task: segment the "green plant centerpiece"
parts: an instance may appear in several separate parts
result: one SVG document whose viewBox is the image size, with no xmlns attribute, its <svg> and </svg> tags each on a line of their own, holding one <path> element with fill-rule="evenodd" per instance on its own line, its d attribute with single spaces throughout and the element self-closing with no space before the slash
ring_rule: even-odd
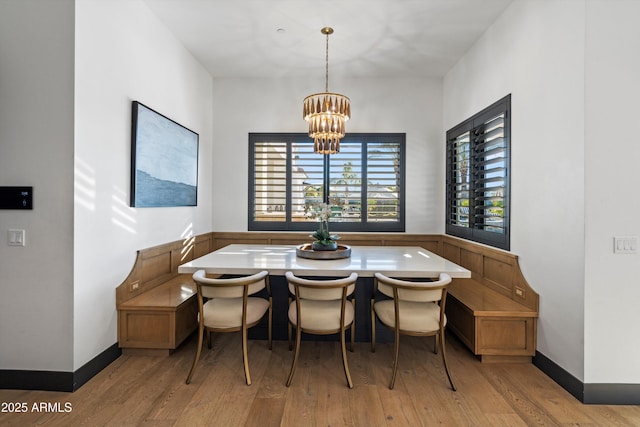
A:
<svg viewBox="0 0 640 427">
<path fill-rule="evenodd" d="M 331 234 L 329 230 L 329 219 L 331 215 L 331 210 L 329 205 L 324 203 L 320 205 L 319 211 L 316 216 L 320 218 L 320 228 L 309 236 L 315 239 L 311 246 L 314 251 L 334 251 L 338 249 L 337 241 L 341 238 L 336 234 Z"/>
</svg>

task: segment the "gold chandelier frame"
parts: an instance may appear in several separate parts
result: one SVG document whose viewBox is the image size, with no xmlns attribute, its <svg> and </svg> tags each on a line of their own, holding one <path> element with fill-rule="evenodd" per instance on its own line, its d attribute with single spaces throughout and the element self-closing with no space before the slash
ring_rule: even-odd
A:
<svg viewBox="0 0 640 427">
<path fill-rule="evenodd" d="M 328 91 L 328 79 L 329 75 L 328 66 L 328 55 L 329 49 L 328 45 L 329 35 L 334 32 L 332 28 L 328 27 L 323 27 L 320 32 L 326 36 L 325 69 L 325 92 L 313 94 L 306 97 L 303 102 L 303 119 L 309 123 L 309 136 L 314 139 L 314 152 L 321 154 L 334 154 L 339 152 L 340 139 L 344 137 L 345 133 L 345 122 L 349 120 L 351 113 L 350 99 L 344 95 Z"/>
</svg>

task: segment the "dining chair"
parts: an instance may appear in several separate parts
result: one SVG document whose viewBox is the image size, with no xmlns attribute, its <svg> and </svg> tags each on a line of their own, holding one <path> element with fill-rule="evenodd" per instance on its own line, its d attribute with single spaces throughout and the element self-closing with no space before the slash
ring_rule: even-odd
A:
<svg viewBox="0 0 640 427">
<path fill-rule="evenodd" d="M 288 388 L 291 384 L 299 357 L 302 332 L 317 335 L 340 334 L 340 339 L 343 367 L 348 387 L 353 389 L 353 385 L 348 365 L 346 349 L 345 330 L 350 329 L 352 343 L 351 350 L 353 350 L 354 324 L 355 315 L 354 303 L 346 298 L 354 292 L 357 277 L 357 273 L 352 273 L 349 277 L 336 279 L 322 280 L 314 280 L 297 277 L 291 272 L 286 272 L 285 276 L 295 300 L 289 304 L 288 315 L 290 327 L 295 327 L 296 332 L 295 341 L 295 351 L 289 375 L 286 384 Z"/>
<path fill-rule="evenodd" d="M 268 344 L 270 351 L 272 347 L 272 299 L 268 272 L 264 271 L 248 276 L 233 278 L 207 278 L 204 270 L 199 270 L 192 275 L 196 285 L 199 310 L 199 324 L 197 348 L 193 364 L 186 380 L 188 385 L 193 375 L 201 354 L 204 333 L 207 332 L 208 347 L 211 348 L 210 337 L 210 332 L 242 332 L 242 348 L 245 377 L 247 385 L 251 385 L 251 380 L 248 361 L 247 340 L 247 333 L 248 329 L 258 324 L 268 312 Z M 249 297 L 264 289 L 267 293 L 267 299 L 260 297 Z"/>
<path fill-rule="evenodd" d="M 437 281 L 425 282 L 417 282 L 391 278 L 379 273 L 375 273 L 374 286 L 371 302 L 371 350 L 375 353 L 375 321 L 376 317 L 387 327 L 394 330 L 394 357 L 391 380 L 388 388 L 393 390 L 398 366 L 400 335 L 425 336 L 435 336 L 434 354 L 438 352 L 438 343 L 440 343 L 442 358 L 447 376 L 452 389 L 456 391 L 448 366 L 446 358 L 445 333 L 446 322 L 445 307 L 447 292 L 447 288 L 451 281 L 451 276 L 441 272 Z M 390 299 L 376 301 L 375 298 L 378 291 Z"/>
</svg>

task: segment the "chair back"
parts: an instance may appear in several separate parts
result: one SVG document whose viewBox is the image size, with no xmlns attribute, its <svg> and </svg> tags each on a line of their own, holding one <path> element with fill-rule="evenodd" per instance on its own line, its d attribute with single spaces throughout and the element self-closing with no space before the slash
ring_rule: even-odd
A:
<svg viewBox="0 0 640 427">
<path fill-rule="evenodd" d="M 251 295 L 256 293 L 263 289 L 267 286 L 266 282 L 269 271 L 262 271 L 250 276 L 235 278 L 206 278 L 204 270 L 198 270 L 193 274 L 193 278 L 197 286 L 199 294 L 206 298 L 242 298 L 244 294 L 244 288 L 248 287 L 247 295 Z"/>
<path fill-rule="evenodd" d="M 343 295 L 343 289 L 346 288 L 346 296 L 351 295 L 355 288 L 355 284 L 358 277 L 357 273 L 352 273 L 349 277 L 329 280 L 315 280 L 300 278 L 296 276 L 291 272 L 286 272 L 285 275 L 289 285 L 289 289 L 292 294 L 297 295 L 302 299 L 325 301 L 336 300 L 342 299 Z"/>
<path fill-rule="evenodd" d="M 442 300 L 446 295 L 446 289 L 452 279 L 448 274 L 440 273 L 438 281 L 424 282 L 416 282 L 391 278 L 379 273 L 375 273 L 376 285 L 379 291 L 390 298 L 394 298 L 394 288 L 397 289 L 398 299 L 403 301 L 424 302 L 437 302 Z"/>
</svg>

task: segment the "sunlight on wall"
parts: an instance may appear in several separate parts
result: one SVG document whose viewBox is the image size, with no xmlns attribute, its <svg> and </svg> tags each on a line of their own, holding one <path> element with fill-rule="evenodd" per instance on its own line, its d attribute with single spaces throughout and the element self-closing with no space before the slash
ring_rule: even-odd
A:
<svg viewBox="0 0 640 427">
<path fill-rule="evenodd" d="M 120 189 L 114 186 L 112 198 L 112 223 L 118 226 L 124 230 L 132 234 L 136 234 L 137 232 L 135 226 L 137 225 L 136 214 L 136 210 L 128 206 L 127 199 L 127 193 Z"/>
<path fill-rule="evenodd" d="M 193 253 L 195 244 L 195 237 L 193 234 L 193 225 L 191 222 L 181 234 L 181 238 L 183 239 L 183 247 L 181 251 L 181 261 L 185 261 L 186 259 L 190 259 L 193 257 Z"/>
<path fill-rule="evenodd" d="M 74 182 L 74 198 L 75 202 L 90 211 L 95 211 L 96 188 L 95 171 L 91 166 L 78 157 L 76 155 L 74 173 L 75 177 Z"/>
</svg>

